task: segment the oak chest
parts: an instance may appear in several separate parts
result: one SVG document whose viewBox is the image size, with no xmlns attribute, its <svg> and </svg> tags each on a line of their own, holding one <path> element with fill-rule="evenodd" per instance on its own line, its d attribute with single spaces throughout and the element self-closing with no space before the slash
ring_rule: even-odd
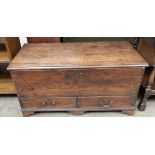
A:
<svg viewBox="0 0 155 155">
<path fill-rule="evenodd" d="M 21 106 L 22 111 L 24 116 L 31 114 L 37 111 L 69 111 L 75 114 L 80 114 L 86 111 L 121 111 L 124 113 L 132 115 L 135 108 L 135 103 L 145 68 L 147 64 L 144 60 L 133 48 L 128 42 L 123 41 L 119 42 L 115 41 L 111 42 L 106 41 L 104 42 L 74 43 L 60 43 L 48 44 L 44 43 L 40 44 L 25 44 L 11 63 L 8 68 L 11 72 L 12 77 L 14 81 Z"/>
</svg>

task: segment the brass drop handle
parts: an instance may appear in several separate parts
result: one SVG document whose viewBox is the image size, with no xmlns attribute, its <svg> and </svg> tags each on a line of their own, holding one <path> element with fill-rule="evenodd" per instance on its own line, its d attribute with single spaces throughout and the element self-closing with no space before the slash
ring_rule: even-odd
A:
<svg viewBox="0 0 155 155">
<path fill-rule="evenodd" d="M 97 102 L 98 106 L 102 107 L 106 107 L 104 108 L 111 106 L 109 105 L 113 102 L 110 100 L 100 100 Z"/>
<path fill-rule="evenodd" d="M 55 105 L 57 103 L 54 101 L 46 101 L 48 102 L 44 102 L 41 104 L 46 105 Z"/>
</svg>

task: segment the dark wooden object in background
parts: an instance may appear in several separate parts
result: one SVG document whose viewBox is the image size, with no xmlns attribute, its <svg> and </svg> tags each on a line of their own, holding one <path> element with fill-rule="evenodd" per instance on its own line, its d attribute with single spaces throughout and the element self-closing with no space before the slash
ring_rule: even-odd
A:
<svg viewBox="0 0 155 155">
<path fill-rule="evenodd" d="M 59 43 L 61 41 L 60 37 L 27 37 L 28 44 L 29 43 Z"/>
<path fill-rule="evenodd" d="M 139 41 L 139 37 L 130 37 L 129 40 L 130 44 L 136 49 L 138 48 Z"/>
<path fill-rule="evenodd" d="M 101 41 L 99 42 L 104 41 L 128 41 L 129 38 L 127 37 L 62 37 L 62 42 L 66 42 L 64 43 L 69 42 L 98 42 Z"/>
<path fill-rule="evenodd" d="M 7 67 L 9 63 L 14 57 L 20 49 L 21 48 L 19 38 L 17 37 L 1 37 L 0 40 L 0 94 L 16 94 L 16 91 L 10 75 L 8 71 L 7 73 Z"/>
<path fill-rule="evenodd" d="M 105 42 L 73 43 L 39 44 L 25 44 L 15 58 L 11 63 L 8 68 L 10 71 L 16 87 L 22 110 L 24 116 L 30 115 L 37 111 L 69 111 L 75 114 L 81 114 L 86 111 L 115 111 L 117 110 L 130 115 L 134 112 L 137 95 L 142 79 L 144 70 L 147 65 L 145 61 L 134 49 L 127 41 L 107 41 Z"/>
<path fill-rule="evenodd" d="M 143 111 L 145 110 L 148 97 L 150 97 L 150 95 L 155 95 L 155 38 L 140 38 L 140 43 L 139 41 L 138 49 L 137 49 L 140 54 L 146 59 L 150 66 L 146 68 L 145 75 L 144 73 L 144 78 L 143 80 L 141 90 L 142 88 L 142 94 L 140 102 L 138 106 L 139 110 Z"/>
</svg>

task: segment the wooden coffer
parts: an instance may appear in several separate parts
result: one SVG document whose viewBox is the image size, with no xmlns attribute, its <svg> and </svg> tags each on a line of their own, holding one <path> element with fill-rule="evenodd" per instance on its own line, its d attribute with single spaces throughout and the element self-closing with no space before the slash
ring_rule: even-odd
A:
<svg viewBox="0 0 155 155">
<path fill-rule="evenodd" d="M 25 44 L 11 63 L 8 68 L 10 71 L 16 87 L 22 111 L 25 116 L 37 111 L 68 111 L 76 114 L 80 114 L 86 111 L 121 111 L 127 114 L 133 114 L 135 107 L 135 103 L 137 95 L 142 79 L 145 67 L 148 65 L 145 61 L 133 48 L 128 42 L 124 41 L 119 42 L 115 41 L 106 41 L 104 42 L 74 43 L 57 43 L 51 44 L 47 43 L 37 44 Z"/>
</svg>

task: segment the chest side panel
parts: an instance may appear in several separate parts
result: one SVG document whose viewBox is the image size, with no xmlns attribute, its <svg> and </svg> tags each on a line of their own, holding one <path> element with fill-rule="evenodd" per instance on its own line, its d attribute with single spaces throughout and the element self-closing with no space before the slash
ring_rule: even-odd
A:
<svg viewBox="0 0 155 155">
<path fill-rule="evenodd" d="M 24 98 L 31 97 L 39 97 L 70 96 L 126 96 L 135 95 L 140 85 L 143 73 L 143 68 L 105 68 L 103 69 L 85 69 L 55 70 L 46 70 L 24 71 L 12 72 L 12 74 L 19 96 Z"/>
</svg>

